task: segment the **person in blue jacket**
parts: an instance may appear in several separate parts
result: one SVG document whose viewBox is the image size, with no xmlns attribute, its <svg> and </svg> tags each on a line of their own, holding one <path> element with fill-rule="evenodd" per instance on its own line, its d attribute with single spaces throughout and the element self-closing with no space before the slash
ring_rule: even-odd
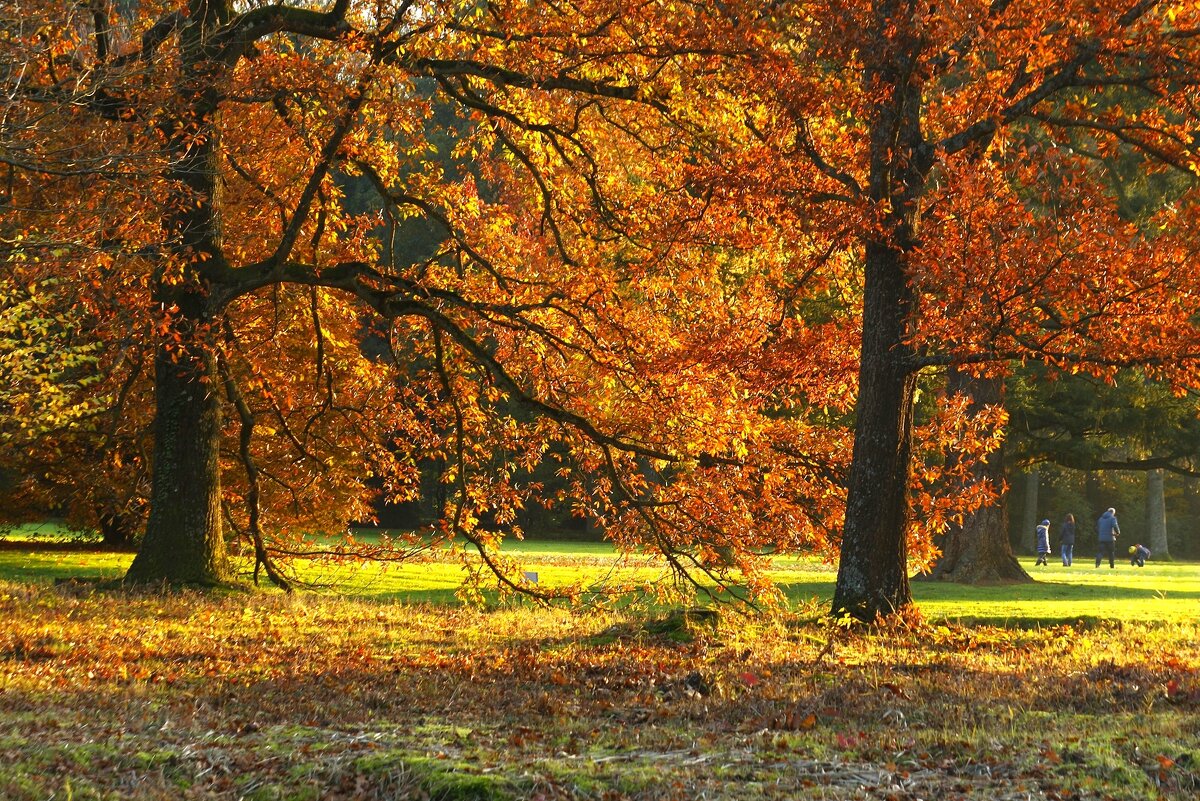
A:
<svg viewBox="0 0 1200 801">
<path fill-rule="evenodd" d="M 1071 566 L 1073 562 L 1073 548 L 1075 541 L 1075 519 L 1073 514 L 1068 513 L 1065 517 L 1060 529 L 1060 538 L 1062 562 L 1064 566 Z"/>
<path fill-rule="evenodd" d="M 1035 565 L 1047 565 L 1050 551 L 1050 538 L 1049 533 L 1050 523 L 1049 519 L 1044 519 L 1036 528 L 1036 548 L 1038 556 Z"/>
<path fill-rule="evenodd" d="M 1098 546 L 1095 565 L 1098 568 L 1105 557 L 1109 560 L 1110 569 L 1115 567 L 1115 544 L 1120 534 L 1120 530 L 1114 508 L 1108 508 L 1097 521 L 1098 541 Z"/>
<path fill-rule="evenodd" d="M 1129 550 L 1131 566 L 1145 567 L 1145 561 L 1151 554 L 1151 550 L 1139 543 L 1135 545 L 1130 546 Z"/>
</svg>

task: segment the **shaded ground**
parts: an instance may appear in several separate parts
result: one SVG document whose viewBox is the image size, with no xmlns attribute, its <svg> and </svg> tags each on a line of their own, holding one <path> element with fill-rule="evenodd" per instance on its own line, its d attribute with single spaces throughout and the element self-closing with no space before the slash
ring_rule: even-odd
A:
<svg viewBox="0 0 1200 801">
<path fill-rule="evenodd" d="M 794 617 L 776 621 L 731 618 L 690 628 L 598 613 L 586 616 L 522 609 L 493 612 L 268 595 L 92 594 L 88 588 L 52 588 L 0 583 L 0 797 L 7 799 L 392 799 L 396 798 L 727 799 L 1192 799 L 1200 790 L 1200 633 L 1195 623 L 1023 630 L 912 625 L 875 633 L 849 633 Z"/>
</svg>

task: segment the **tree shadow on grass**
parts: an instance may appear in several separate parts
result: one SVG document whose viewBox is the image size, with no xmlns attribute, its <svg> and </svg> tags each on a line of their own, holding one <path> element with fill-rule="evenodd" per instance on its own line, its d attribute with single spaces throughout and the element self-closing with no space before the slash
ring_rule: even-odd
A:
<svg viewBox="0 0 1200 801">
<path fill-rule="evenodd" d="M 1134 587 L 1111 584 L 1081 584 L 1039 580 L 1030 583 L 984 586 L 963 585 L 946 582 L 919 582 L 913 584 L 913 596 L 918 607 L 924 607 L 928 618 L 972 625 L 994 625 L 1015 628 L 1081 623 L 1092 624 L 1126 617 L 1130 602 L 1153 602 L 1167 605 L 1161 614 L 1135 615 L 1140 618 L 1168 620 L 1187 618 L 1186 609 L 1195 609 L 1195 600 L 1200 599 L 1200 590 L 1173 590 L 1167 581 L 1162 588 Z M 814 601 L 826 605 L 832 598 L 834 587 L 833 581 L 797 581 L 778 584 L 791 605 Z M 934 605 L 951 608 L 931 610 Z"/>
</svg>

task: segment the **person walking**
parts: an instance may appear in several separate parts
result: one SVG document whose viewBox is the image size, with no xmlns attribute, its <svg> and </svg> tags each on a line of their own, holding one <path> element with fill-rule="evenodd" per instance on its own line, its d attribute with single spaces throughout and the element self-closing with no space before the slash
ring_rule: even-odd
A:
<svg viewBox="0 0 1200 801">
<path fill-rule="evenodd" d="M 1071 566 L 1073 562 L 1073 548 L 1075 540 L 1075 520 L 1073 514 L 1067 513 L 1060 528 L 1060 541 L 1062 562 L 1063 566 Z"/>
<path fill-rule="evenodd" d="M 1050 537 L 1049 533 L 1050 523 L 1049 519 L 1044 519 L 1036 528 L 1036 548 L 1038 556 L 1035 565 L 1048 565 L 1048 555 L 1050 551 Z"/>
<path fill-rule="evenodd" d="M 1098 547 L 1095 564 L 1098 569 L 1105 556 L 1108 560 L 1111 568 L 1115 568 L 1115 545 L 1120 533 L 1118 522 L 1114 508 L 1109 507 L 1097 521 L 1098 541 Z"/>
</svg>

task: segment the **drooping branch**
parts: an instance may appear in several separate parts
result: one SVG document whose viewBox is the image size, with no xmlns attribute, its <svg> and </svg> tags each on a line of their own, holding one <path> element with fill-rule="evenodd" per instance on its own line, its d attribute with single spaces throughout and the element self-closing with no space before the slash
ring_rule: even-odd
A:
<svg viewBox="0 0 1200 801">
<path fill-rule="evenodd" d="M 421 304 L 411 304 L 409 314 L 423 317 L 445 332 L 475 360 L 486 368 L 500 387 L 513 399 L 542 416 L 568 425 L 582 433 L 597 444 L 653 459 L 674 463 L 685 460 L 680 455 L 633 442 L 601 431 L 588 419 L 580 415 L 547 403 L 526 391 L 491 352 L 453 320 L 435 308 Z M 741 465 L 740 460 L 708 454 L 697 457 L 701 464 Z"/>
<path fill-rule="evenodd" d="M 1185 158 L 1162 147 L 1149 140 L 1146 136 L 1138 136 L 1134 132 L 1173 138 L 1182 148 L 1196 150 L 1196 145 L 1165 132 L 1151 128 L 1143 124 L 1137 125 L 1122 125 L 1114 123 L 1077 117 L 1068 117 L 1064 115 L 1033 112 L 1030 117 L 1053 127 L 1066 128 L 1079 128 L 1108 134 L 1125 143 L 1154 160 L 1193 177 L 1200 177 L 1200 167 L 1191 159 Z"/>
<path fill-rule="evenodd" d="M 265 547 L 260 520 L 260 492 L 257 466 L 251 452 L 251 445 L 255 423 L 255 416 L 243 397 L 225 357 L 221 355 L 218 359 L 218 369 L 222 378 L 227 397 L 238 413 L 240 422 L 239 443 L 239 458 L 245 472 L 248 486 L 246 500 L 248 519 L 248 528 L 255 550 L 254 582 L 257 586 L 260 568 L 264 570 L 272 583 L 286 592 L 292 592 L 292 587 L 274 564 Z"/>
<path fill-rule="evenodd" d="M 384 58 L 384 63 L 397 63 L 427 77 L 434 78 L 453 76 L 473 77 L 483 79 L 499 87 L 521 88 L 548 91 L 561 91 L 628 101 L 644 104 L 663 112 L 669 111 L 670 107 L 663 98 L 646 94 L 643 87 L 634 83 L 614 83 L 577 78 L 564 74 L 548 76 L 538 76 L 517 71 L 509 68 L 468 59 L 438 59 L 422 58 L 407 61 L 404 56 L 398 55 L 391 59 Z"/>
<path fill-rule="evenodd" d="M 423 318 L 446 334 L 488 372 L 510 398 L 536 414 L 572 427 L 596 443 L 652 459 L 673 463 L 695 460 L 702 466 L 724 465 L 741 466 L 741 459 L 708 453 L 689 457 L 632 441 L 618 435 L 604 433 L 585 417 L 544 401 L 523 388 L 492 351 L 431 301 L 446 301 L 469 313 L 478 313 L 490 309 L 510 313 L 515 308 L 471 303 L 449 291 L 428 289 L 397 276 L 387 275 L 363 262 L 347 262 L 321 269 L 291 261 L 271 276 L 271 280 L 256 283 L 256 288 L 276 282 L 318 286 L 350 292 L 387 320 L 406 316 Z"/>
<path fill-rule="evenodd" d="M 452 533 L 463 537 L 474 545 L 482 560 L 499 581 L 511 590 L 546 603 L 564 596 L 564 593 L 543 590 L 530 584 L 516 582 L 498 562 L 485 541 L 472 530 L 463 525 L 462 519 L 468 495 L 467 484 L 467 464 L 465 456 L 466 437 L 464 416 L 458 395 L 453 386 L 447 369 L 441 329 L 433 327 L 435 364 L 446 400 L 450 403 L 454 416 L 456 501 L 453 515 L 449 523 Z"/>
</svg>

